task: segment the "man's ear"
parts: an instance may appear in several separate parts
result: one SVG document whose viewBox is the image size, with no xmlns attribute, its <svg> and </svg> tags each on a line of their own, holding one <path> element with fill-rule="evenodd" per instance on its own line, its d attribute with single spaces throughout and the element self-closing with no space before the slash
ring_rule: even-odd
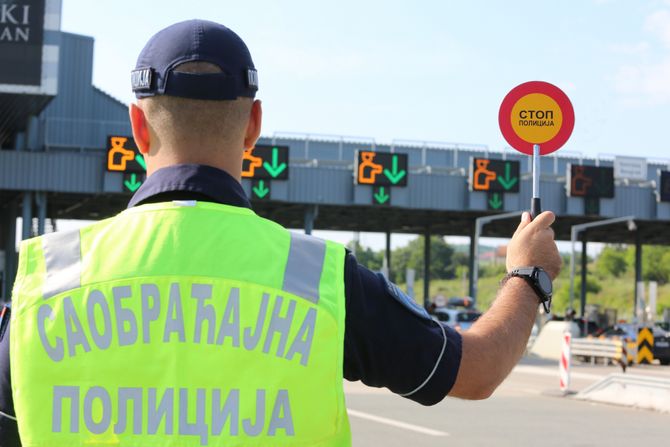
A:
<svg viewBox="0 0 670 447">
<path fill-rule="evenodd" d="M 150 135 L 145 114 L 144 112 L 137 104 L 131 103 L 129 107 L 129 113 L 133 136 L 136 144 L 140 152 L 145 155 L 149 153 L 150 147 Z"/>
<path fill-rule="evenodd" d="M 255 100 L 252 105 L 250 116 L 245 135 L 244 144 L 244 149 L 249 149 L 254 147 L 259 137 L 260 137 L 262 120 L 262 108 L 260 100 Z"/>
</svg>

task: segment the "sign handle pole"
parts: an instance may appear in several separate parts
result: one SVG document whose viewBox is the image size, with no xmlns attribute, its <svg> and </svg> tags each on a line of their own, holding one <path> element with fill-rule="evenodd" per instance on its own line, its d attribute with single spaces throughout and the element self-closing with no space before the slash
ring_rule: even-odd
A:
<svg viewBox="0 0 670 447">
<path fill-rule="evenodd" d="M 541 213 L 540 186 L 540 146 L 534 143 L 533 148 L 533 170 L 532 174 L 533 180 L 532 190 L 531 209 L 531 217 L 534 218 Z"/>
</svg>

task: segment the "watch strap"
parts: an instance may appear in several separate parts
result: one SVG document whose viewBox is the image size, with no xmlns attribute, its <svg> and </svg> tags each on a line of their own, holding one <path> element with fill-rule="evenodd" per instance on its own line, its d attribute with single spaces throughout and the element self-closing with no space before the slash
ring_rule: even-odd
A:
<svg viewBox="0 0 670 447">
<path fill-rule="evenodd" d="M 524 279 L 531 287 L 535 292 L 546 313 L 550 314 L 551 299 L 552 299 L 551 295 L 547 296 L 541 289 L 537 283 L 536 275 L 535 274 L 537 269 L 541 269 L 540 267 L 528 266 L 522 266 L 524 267 L 519 267 L 513 270 L 506 275 L 500 283 L 503 284 L 512 277 L 519 277 Z"/>
</svg>

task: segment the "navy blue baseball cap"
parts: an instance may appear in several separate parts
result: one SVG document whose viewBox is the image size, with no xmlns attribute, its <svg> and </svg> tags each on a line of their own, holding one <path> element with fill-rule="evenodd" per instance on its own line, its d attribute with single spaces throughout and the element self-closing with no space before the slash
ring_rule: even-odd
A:
<svg viewBox="0 0 670 447">
<path fill-rule="evenodd" d="M 135 69 L 131 73 L 132 89 L 138 99 L 158 95 L 175 96 L 194 99 L 219 100 L 233 100 L 239 97 L 254 97 L 258 88 L 258 77 L 248 48 L 239 36 L 227 27 L 217 23 L 201 20 L 189 20 L 172 25 L 160 31 L 149 40 L 139 55 Z M 188 73 L 175 71 L 176 67 L 184 63 L 197 61 L 212 63 L 221 69 L 222 73 Z"/>
</svg>

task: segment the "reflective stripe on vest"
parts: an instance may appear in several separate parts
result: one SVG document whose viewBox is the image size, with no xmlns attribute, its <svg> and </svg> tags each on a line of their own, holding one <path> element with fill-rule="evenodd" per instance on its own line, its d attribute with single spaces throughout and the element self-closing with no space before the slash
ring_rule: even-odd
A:
<svg viewBox="0 0 670 447">
<path fill-rule="evenodd" d="M 53 233 L 43 236 L 43 248 L 46 270 L 46 277 L 44 291 L 44 298 L 47 299 L 53 296 L 72 289 L 78 288 L 81 284 L 81 247 L 79 229 L 69 231 Z"/>
<path fill-rule="evenodd" d="M 319 285 L 326 249 L 325 241 L 320 239 L 297 233 L 290 233 L 291 237 L 290 250 L 284 273 L 282 290 L 305 298 L 317 304 L 319 297 Z M 81 255 L 79 230 L 71 230 L 63 232 L 53 233 L 43 236 L 43 247 L 47 276 L 45 281 L 44 294 L 44 300 L 66 291 L 77 288 L 81 285 Z"/>
<path fill-rule="evenodd" d="M 12 385 L 23 447 L 43 447 L 132 445 L 139 447 L 180 445 L 184 447 L 236 445 L 313 446 L 350 445 L 350 436 L 342 387 L 342 356 L 344 336 L 344 249 L 340 245 L 287 231 L 245 209 L 205 203 L 189 208 L 167 203 L 141 206 L 81 230 L 54 234 L 23 242 L 14 294 L 11 347 Z"/>
</svg>

